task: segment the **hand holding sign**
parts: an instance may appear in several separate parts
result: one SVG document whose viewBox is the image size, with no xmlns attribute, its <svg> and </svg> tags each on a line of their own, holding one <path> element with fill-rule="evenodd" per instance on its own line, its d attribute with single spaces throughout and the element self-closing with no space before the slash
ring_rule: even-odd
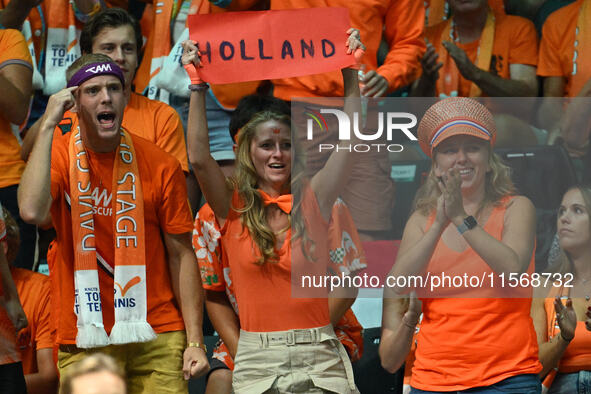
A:
<svg viewBox="0 0 591 394">
<path fill-rule="evenodd" d="M 195 42 L 191 40 L 186 40 L 181 44 L 183 48 L 183 53 L 181 58 L 181 62 L 187 73 L 190 79 L 192 85 L 199 85 L 203 83 L 199 74 L 198 68 L 202 67 L 200 56 L 201 55 L 197 47 Z"/>
</svg>

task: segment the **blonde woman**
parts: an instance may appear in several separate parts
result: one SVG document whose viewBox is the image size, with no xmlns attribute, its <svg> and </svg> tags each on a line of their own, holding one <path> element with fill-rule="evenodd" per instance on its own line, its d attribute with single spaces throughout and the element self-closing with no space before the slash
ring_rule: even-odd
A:
<svg viewBox="0 0 591 394">
<path fill-rule="evenodd" d="M 492 115 L 483 105 L 470 98 L 449 98 L 435 104 L 427 110 L 419 125 L 419 142 L 423 151 L 432 158 L 432 168 L 424 186 L 419 190 L 414 211 L 406 225 L 397 259 L 390 274 L 397 277 L 429 273 L 434 276 L 444 273 L 460 275 L 477 272 L 489 275 L 532 272 L 534 260 L 535 212 L 533 205 L 526 197 L 515 195 L 508 169 L 492 151 L 496 137 L 496 129 Z M 495 293 L 468 289 L 448 289 L 451 293 L 423 294 L 421 305 L 413 296 L 408 304 L 394 298 L 384 298 L 382 337 L 379 350 L 382 363 L 387 370 L 394 371 L 403 363 L 408 354 L 419 316 L 423 315 L 420 327 L 410 383 L 412 393 L 468 392 L 473 393 L 540 393 L 540 382 L 537 375 L 541 368 L 537 355 L 538 350 L 530 314 L 531 299 L 511 299 L 493 298 Z M 460 295 L 464 298 L 431 298 L 449 294 Z"/>
<path fill-rule="evenodd" d="M 237 393 L 261 393 L 271 389 L 281 392 L 323 392 L 356 393 L 350 361 L 331 327 L 327 298 L 294 298 L 291 293 L 291 277 L 294 267 L 308 266 L 318 273 L 325 271 L 328 259 L 327 226 L 333 204 L 352 165 L 352 156 L 345 151 L 332 156 L 325 167 L 308 181 L 304 178 L 302 165 L 298 157 L 292 153 L 291 117 L 268 111 L 258 113 L 238 132 L 235 175 L 231 179 L 229 187 L 223 174 L 209 151 L 205 106 L 206 84 L 200 83 L 195 65 L 199 65 L 199 54 L 194 42 L 185 41 L 182 62 L 192 78 L 188 133 L 189 157 L 203 192 L 220 225 L 224 247 L 232 274 L 238 307 L 241 328 L 233 375 L 233 391 Z M 346 97 L 360 97 L 356 69 L 342 69 Z M 347 42 L 349 54 L 363 47 L 357 30 L 350 28 Z M 352 102 L 346 99 L 345 110 L 351 111 Z"/>
</svg>

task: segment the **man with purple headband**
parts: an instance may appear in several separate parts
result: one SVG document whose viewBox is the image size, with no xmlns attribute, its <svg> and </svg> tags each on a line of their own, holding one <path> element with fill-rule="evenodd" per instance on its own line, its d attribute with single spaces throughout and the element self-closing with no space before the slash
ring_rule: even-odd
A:
<svg viewBox="0 0 591 394">
<path fill-rule="evenodd" d="M 39 225 L 51 221 L 57 233 L 55 263 L 51 270 L 54 315 L 57 322 L 58 366 L 61 374 L 87 353 L 97 351 L 111 355 L 125 368 L 129 393 L 178 393 L 187 391 L 186 379 L 204 374 L 208 368 L 201 327 L 203 295 L 191 242 L 192 221 L 183 174 L 178 160 L 148 141 L 132 135 L 121 127 L 126 100 L 123 90 L 124 78 L 122 71 L 108 56 L 97 54 L 83 55 L 67 70 L 68 87 L 50 97 L 33 150 L 21 181 L 18 194 L 22 218 Z M 79 128 L 54 139 L 54 130 L 66 110 L 76 111 L 79 119 Z"/>
</svg>

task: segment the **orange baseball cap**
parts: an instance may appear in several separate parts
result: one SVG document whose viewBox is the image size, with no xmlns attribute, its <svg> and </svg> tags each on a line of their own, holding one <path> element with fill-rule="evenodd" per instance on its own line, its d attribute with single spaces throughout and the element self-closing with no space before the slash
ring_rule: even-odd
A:
<svg viewBox="0 0 591 394">
<path fill-rule="evenodd" d="M 419 124 L 418 131 L 418 139 L 421 148 L 430 158 L 435 147 L 444 140 L 455 135 L 470 135 L 490 142 L 493 147 L 496 139 L 496 128 L 492 114 L 485 106 L 473 99 L 464 97 L 451 97 L 438 102 L 430 107 L 424 115 Z"/>
</svg>

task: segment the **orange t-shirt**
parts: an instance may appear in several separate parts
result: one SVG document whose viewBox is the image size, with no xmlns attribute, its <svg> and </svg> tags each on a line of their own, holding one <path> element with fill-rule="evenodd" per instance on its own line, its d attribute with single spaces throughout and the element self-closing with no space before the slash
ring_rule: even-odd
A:
<svg viewBox="0 0 591 394">
<path fill-rule="evenodd" d="M 39 6 L 31 8 L 31 10 L 25 19 L 29 21 L 31 29 L 31 37 L 33 42 L 35 53 L 37 57 L 37 62 L 40 61 L 38 57 L 41 53 L 45 45 L 44 39 L 45 40 L 47 33 L 47 26 L 44 26 L 46 19 L 48 3 L 54 0 L 44 0 Z M 10 2 L 10 0 L 0 0 L 0 9 L 4 9 Z"/>
<path fill-rule="evenodd" d="M 53 347 L 55 336 L 50 317 L 50 281 L 48 277 L 42 274 L 33 272 L 29 270 L 17 268 L 11 268 L 12 275 L 18 292 L 21 303 L 28 321 L 28 326 L 19 332 L 17 342 L 21 356 L 23 366 L 23 370 L 25 375 L 38 372 L 36 357 L 36 351 L 40 349 L 49 348 Z"/>
<path fill-rule="evenodd" d="M 143 190 L 146 256 L 147 320 L 157 333 L 181 330 L 185 327 L 173 293 L 165 245 L 161 233 L 178 234 L 190 232 L 193 228 L 190 209 L 188 205 L 185 179 L 177 160 L 150 142 L 132 134 L 132 139 L 137 157 L 139 173 Z M 69 201 L 70 194 L 68 145 L 70 134 L 66 134 L 53 140 L 51 163 L 51 193 L 52 199 L 51 214 L 54 227 L 57 231 L 55 258 L 50 275 L 52 285 L 59 297 L 57 309 L 57 343 L 75 343 L 77 319 L 74 310 L 74 263 L 71 215 Z M 111 330 L 114 320 L 113 290 L 114 286 L 112 273 L 114 258 L 112 212 L 112 177 L 115 152 L 107 153 L 98 153 L 87 150 L 91 175 L 91 183 L 94 187 L 93 197 L 95 236 L 97 254 L 105 260 L 107 267 L 97 262 L 104 324 L 108 334 Z"/>
<path fill-rule="evenodd" d="M 574 338 L 567 347 L 559 363 L 558 370 L 562 373 L 571 373 L 584 370 L 588 372 L 591 368 L 591 333 L 586 328 L 585 321 L 577 321 Z M 560 328 L 556 319 L 556 314 L 553 302 L 555 298 L 546 298 L 544 302 L 544 306 L 547 318 L 548 339 L 560 334 Z"/>
<path fill-rule="evenodd" d="M 349 9 L 349 15 L 352 27 L 359 29 L 366 51 L 362 61 L 367 67 L 366 71 L 375 70 L 389 82 L 389 91 L 393 91 L 409 84 L 417 77 L 420 66 L 419 60 L 425 52 L 425 44 L 423 39 L 424 21 L 424 8 L 420 1 L 414 0 L 359 0 L 355 1 L 345 0 L 272 0 L 270 9 L 288 9 L 322 7 L 344 7 Z M 342 97 L 344 93 L 341 71 L 337 70 L 332 72 L 294 78 L 273 80 L 275 96 L 285 100 L 290 100 L 294 97 Z M 377 53 L 385 26 L 384 34 L 390 49 L 383 65 L 377 68 Z M 347 37 L 343 31 L 344 42 Z"/>
<path fill-rule="evenodd" d="M 182 123 L 176 111 L 168 105 L 162 102 L 150 99 L 144 96 L 132 92 L 124 112 L 122 123 L 122 127 L 134 134 L 143 138 L 153 143 L 166 152 L 177 158 L 184 172 L 189 172 L 187 152 Z M 62 121 L 58 126 L 62 134 L 76 129 L 78 122 L 77 114 L 66 110 Z"/>
<path fill-rule="evenodd" d="M 537 35 L 533 23 L 522 17 L 510 15 L 496 15 L 493 47 L 489 71 L 493 74 L 506 79 L 510 79 L 510 71 L 509 66 L 512 64 L 537 65 Z M 441 37 L 449 21 L 445 21 L 426 30 L 426 38 L 431 42 L 438 52 L 440 61 L 453 61 L 441 44 L 442 40 L 450 41 L 449 37 Z M 471 61 L 475 63 L 480 42 L 478 40 L 471 43 L 456 43 L 458 47 L 464 50 Z M 465 79 L 460 75 L 458 96 L 468 97 L 472 82 Z M 437 97 L 442 92 L 436 91 Z"/>
<path fill-rule="evenodd" d="M 0 188 L 18 184 L 22 173 L 24 171 L 25 163 L 20 157 L 21 147 L 19 141 L 13 132 L 9 121 L 0 114 Z M 23 36 L 19 31 L 11 29 L 2 29 L 0 32 L 0 74 L 2 68 L 9 65 L 18 64 L 26 67 L 32 70 L 32 63 L 31 56 Z"/>
<path fill-rule="evenodd" d="M 535 330 L 530 316 L 531 298 L 422 298 L 423 316 L 417 338 L 416 357 L 412 372 L 411 385 L 416 388 L 429 391 L 454 391 L 490 385 L 519 374 L 536 374 L 543 368 L 538 359 L 538 348 Z M 426 271 L 433 274 L 475 271 L 493 273 L 490 268 L 471 247 L 462 252 L 453 251 L 440 239 L 436 246 Z M 505 212 L 509 198 L 504 198 L 501 206 L 495 207 L 483 227 L 488 234 L 500 240 L 502 236 Z M 480 297 L 487 290 L 475 289 L 473 296 Z M 534 256 L 533 252 L 528 272 L 533 272 Z"/>
<path fill-rule="evenodd" d="M 297 274 L 305 271 L 307 275 L 326 275 L 328 258 L 328 224 L 323 220 L 312 190 L 308 187 L 302 199 L 302 211 L 309 239 L 315 240 L 315 262 L 309 262 L 303 255 L 300 239 L 291 244 L 291 228 L 287 233 L 286 239 L 278 252 L 279 261 L 275 263 L 256 264 L 260 253 L 248 230 L 243 227 L 239 213 L 231 208 L 222 230 L 222 240 L 232 274 L 234 288 L 239 312 L 240 325 L 243 330 L 254 332 L 264 332 L 321 327 L 330 324 L 327 295 L 310 298 L 296 297 L 292 296 L 292 277 L 297 278 Z M 231 206 L 237 208 L 243 206 L 238 193 L 234 191 Z"/>
<path fill-rule="evenodd" d="M 575 36 L 575 31 L 577 27 L 579 12 L 583 2 L 580 0 L 563 7 L 550 14 L 543 26 L 542 31 L 542 37 L 540 45 L 540 52 L 539 65 L 537 71 L 537 75 L 545 77 L 556 76 L 565 77 L 567 81 L 564 97 L 575 97 L 584 85 L 573 86 L 572 82 L 573 60 Z M 591 78 L 591 64 L 581 64 L 581 56 L 579 56 L 577 62 L 577 71 L 586 75 L 581 79 L 586 81 Z M 580 39 L 578 41 L 578 51 L 583 52 L 591 52 L 591 42 Z"/>
</svg>

